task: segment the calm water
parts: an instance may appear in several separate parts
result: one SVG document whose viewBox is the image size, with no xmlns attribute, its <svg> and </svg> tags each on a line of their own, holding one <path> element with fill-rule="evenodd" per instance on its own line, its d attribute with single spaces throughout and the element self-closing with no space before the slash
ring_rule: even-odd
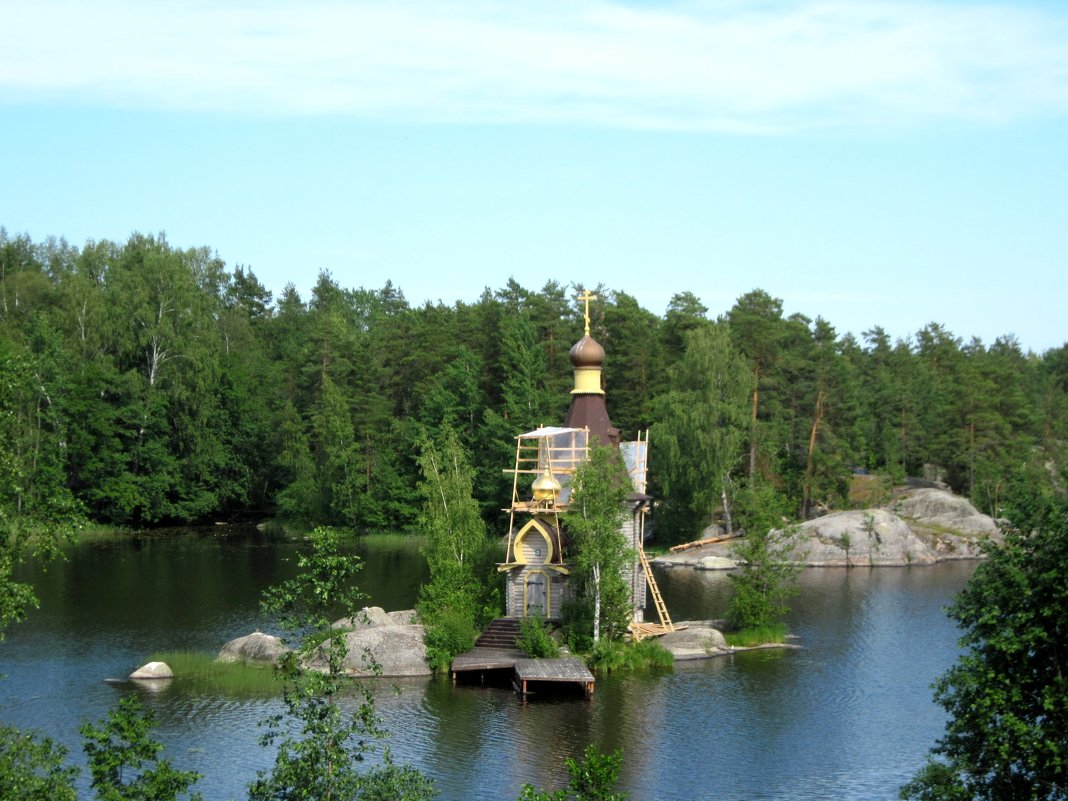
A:
<svg viewBox="0 0 1068 801">
<path fill-rule="evenodd" d="M 957 632 L 941 611 L 971 573 L 972 563 L 911 569 L 807 570 L 789 623 L 804 647 L 800 651 L 751 653 L 679 665 L 673 673 L 599 678 L 594 700 L 544 699 L 524 704 L 509 690 L 453 688 L 447 680 L 406 680 L 393 687 L 381 680 L 375 690 L 396 760 L 412 762 L 434 777 L 443 799 L 514 799 L 523 781 L 549 787 L 560 777 L 564 757 L 579 755 L 588 743 L 627 751 L 623 783 L 634 799 L 893 799 L 943 728 L 943 713 L 931 702 L 929 684 L 955 660 Z M 263 587 L 293 574 L 300 545 L 251 532 L 212 529 L 175 537 L 86 543 L 71 550 L 66 561 L 24 574 L 37 588 L 42 604 L 26 623 L 11 628 L 0 652 L 0 722 L 42 729 L 80 756 L 79 723 L 100 718 L 132 687 L 104 684 L 104 678 L 125 676 L 153 651 L 181 649 L 217 650 L 226 640 L 270 625 L 257 608 Z M 260 720 L 280 707 L 274 699 L 245 700 L 189 693 L 177 682 L 142 699 L 157 712 L 157 734 L 176 766 L 205 774 L 199 786 L 207 799 L 244 798 L 246 784 L 273 759 L 258 743 Z M 425 570 L 416 545 L 396 542 L 358 549 L 365 561 L 361 584 L 373 603 L 389 609 L 410 607 Z M 678 570 L 657 573 L 667 605 L 676 619 L 721 617 L 729 591 L 724 575 Z"/>
</svg>

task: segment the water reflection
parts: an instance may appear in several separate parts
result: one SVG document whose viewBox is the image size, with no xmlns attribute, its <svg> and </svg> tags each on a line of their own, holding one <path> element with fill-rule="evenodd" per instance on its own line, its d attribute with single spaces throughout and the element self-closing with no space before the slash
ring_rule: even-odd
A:
<svg viewBox="0 0 1068 801">
<path fill-rule="evenodd" d="M 627 752 L 622 781 L 635 799 L 761 799 L 894 797 L 943 727 L 941 712 L 930 700 L 930 682 L 954 660 L 956 631 L 940 610 L 969 576 L 973 565 L 963 563 L 912 569 L 809 570 L 802 573 L 790 625 L 803 647 L 796 651 L 756 652 L 679 665 L 672 673 L 600 677 L 593 700 L 543 696 L 525 704 L 509 689 L 454 688 L 447 679 L 416 679 L 373 684 L 377 705 L 394 737 L 389 741 L 396 760 L 415 764 L 435 777 L 443 799 L 514 799 L 523 781 L 547 788 L 561 784 L 565 757 L 579 757 L 588 743 Z M 43 605 L 0 646 L 0 721 L 43 728 L 80 755 L 77 725 L 101 718 L 124 693 L 137 692 L 157 716 L 157 733 L 177 767 L 203 772 L 202 793 L 210 799 L 241 798 L 257 770 L 269 768 L 273 754 L 259 746 L 259 721 L 281 709 L 278 699 L 234 699 L 189 691 L 179 679 L 151 694 L 126 684 L 109 686 L 103 678 L 125 676 L 152 651 L 183 648 L 214 650 L 229 638 L 270 626 L 257 607 L 263 587 L 292 575 L 302 544 L 251 534 L 210 532 L 190 536 L 86 544 L 73 550 L 68 561 L 22 576 L 36 585 Z M 374 603 L 389 608 L 411 607 L 425 568 L 415 546 L 398 541 L 380 549 L 361 546 L 365 567 L 359 581 Z M 721 617 L 730 594 L 724 574 L 675 569 L 656 576 L 675 619 Z"/>
</svg>

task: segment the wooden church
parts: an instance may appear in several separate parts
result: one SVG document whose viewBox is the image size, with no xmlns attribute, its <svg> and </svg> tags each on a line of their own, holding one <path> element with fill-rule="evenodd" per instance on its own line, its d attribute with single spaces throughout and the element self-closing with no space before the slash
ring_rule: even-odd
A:
<svg viewBox="0 0 1068 801">
<path fill-rule="evenodd" d="M 587 457 L 590 448 L 598 444 L 618 449 L 632 483 L 621 525 L 622 538 L 635 555 L 623 573 L 631 589 L 632 633 L 637 639 L 673 630 L 643 550 L 644 522 L 652 500 L 646 492 L 646 469 L 648 454 L 648 437 L 621 443 L 620 431 L 610 424 L 602 379 L 605 350 L 590 334 L 588 301 L 595 298 L 587 292 L 579 298 L 585 301 L 585 334 L 570 350 L 570 359 L 574 367 L 574 386 L 570 406 L 562 426 L 540 428 L 517 435 L 510 516 L 510 524 L 505 561 L 497 569 L 506 575 L 506 615 L 511 618 L 535 616 L 552 620 L 559 618 L 563 604 L 572 592 L 569 543 L 562 516 L 569 506 L 571 476 Z M 647 587 L 656 607 L 659 623 L 645 623 Z"/>
</svg>

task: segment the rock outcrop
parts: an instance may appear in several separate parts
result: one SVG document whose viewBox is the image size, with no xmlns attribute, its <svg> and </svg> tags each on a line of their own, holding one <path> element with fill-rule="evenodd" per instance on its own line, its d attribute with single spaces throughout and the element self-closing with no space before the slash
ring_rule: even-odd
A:
<svg viewBox="0 0 1068 801">
<path fill-rule="evenodd" d="M 981 558 L 983 543 L 988 540 L 999 541 L 1001 536 L 997 524 L 992 518 L 977 511 L 968 500 L 943 489 L 926 487 L 905 491 L 885 508 L 833 512 L 798 525 L 796 535 L 784 546 L 788 559 L 802 565 L 827 567 L 924 565 L 946 560 Z M 655 558 L 654 565 L 687 565 L 700 569 L 730 569 L 732 543 L 727 541 Z"/>
<path fill-rule="evenodd" d="M 911 528 L 928 542 L 940 560 L 977 558 L 981 556 L 980 544 L 985 540 L 1001 541 L 1001 534 L 997 522 L 989 516 L 981 513 L 966 499 L 944 490 L 924 488 L 910 491 L 891 503 L 889 508 L 908 522 Z"/>
<path fill-rule="evenodd" d="M 352 676 L 423 676 L 432 674 L 426 662 L 426 651 L 424 643 L 424 627 L 414 623 L 415 613 L 412 609 L 386 613 L 381 607 L 367 607 L 351 618 L 344 618 L 333 623 L 332 628 L 346 630 L 347 655 L 344 662 L 344 670 Z M 274 663 L 288 651 L 279 638 L 259 632 L 227 642 L 220 651 L 218 660 Z M 324 670 L 325 659 L 314 654 L 305 663 L 306 668 Z"/>
<path fill-rule="evenodd" d="M 223 646 L 217 657 L 218 661 L 227 662 L 236 662 L 241 661 L 254 663 L 271 664 L 275 663 L 289 650 L 278 637 L 257 631 L 245 636 L 230 641 Z"/>
<path fill-rule="evenodd" d="M 373 676 L 394 677 L 431 675 L 431 671 L 426 662 L 426 650 L 424 642 L 424 627 L 416 624 L 390 624 L 367 626 L 346 633 L 347 654 L 343 664 L 347 674 L 354 676 Z M 314 656 L 306 662 L 307 668 L 323 670 L 324 659 Z"/>
</svg>

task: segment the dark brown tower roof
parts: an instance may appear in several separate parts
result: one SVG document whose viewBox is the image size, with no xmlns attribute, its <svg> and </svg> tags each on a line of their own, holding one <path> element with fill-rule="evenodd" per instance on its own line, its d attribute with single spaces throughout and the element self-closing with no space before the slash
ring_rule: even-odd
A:
<svg viewBox="0 0 1068 801">
<path fill-rule="evenodd" d="M 565 420 L 565 426 L 576 428 L 588 428 L 592 442 L 604 445 L 618 446 L 620 439 L 620 431 L 612 426 L 607 412 L 604 393 L 601 387 L 601 371 L 605 356 L 604 348 L 587 333 L 570 349 L 570 359 L 575 368 L 576 384 L 572 394 L 572 401 Z"/>
<path fill-rule="evenodd" d="M 598 394 L 574 394 L 565 421 L 566 427 L 581 428 L 588 428 L 592 444 L 597 443 L 614 447 L 618 446 L 620 441 L 620 431 L 611 424 L 605 404 L 604 395 Z"/>
</svg>

